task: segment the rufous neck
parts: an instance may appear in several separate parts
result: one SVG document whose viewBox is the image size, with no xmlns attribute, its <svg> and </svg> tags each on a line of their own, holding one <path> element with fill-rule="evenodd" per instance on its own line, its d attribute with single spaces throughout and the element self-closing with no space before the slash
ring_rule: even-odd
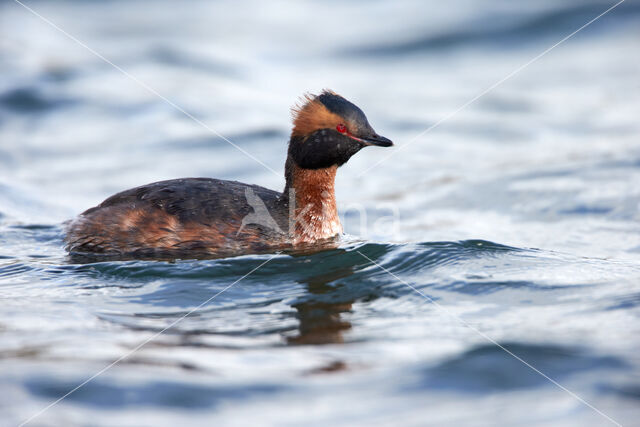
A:
<svg viewBox="0 0 640 427">
<path fill-rule="evenodd" d="M 304 169 L 299 167 L 292 162 L 288 162 L 287 188 L 285 190 L 289 199 L 290 228 L 294 242 L 311 242 L 332 237 L 342 232 L 342 228 L 340 223 L 335 196 L 335 178 L 337 170 L 337 166 L 319 169 Z"/>
</svg>

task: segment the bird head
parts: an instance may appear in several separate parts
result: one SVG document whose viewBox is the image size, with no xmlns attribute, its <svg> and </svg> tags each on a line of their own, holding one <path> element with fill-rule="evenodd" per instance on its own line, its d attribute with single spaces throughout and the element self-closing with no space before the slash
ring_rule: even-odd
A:
<svg viewBox="0 0 640 427">
<path fill-rule="evenodd" d="M 289 148 L 289 155 L 298 167 L 305 169 L 319 169 L 342 165 L 353 155 L 366 146 L 388 147 L 393 145 L 392 141 L 377 134 L 371 126 L 362 110 L 352 103 L 341 96 L 329 90 L 325 90 L 319 95 L 305 95 L 300 103 L 292 108 L 293 122 L 293 128 Z"/>
</svg>

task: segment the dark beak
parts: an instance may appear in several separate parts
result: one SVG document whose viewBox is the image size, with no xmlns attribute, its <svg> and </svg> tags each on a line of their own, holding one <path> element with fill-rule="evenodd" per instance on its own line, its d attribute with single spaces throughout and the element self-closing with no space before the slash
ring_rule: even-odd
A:
<svg viewBox="0 0 640 427">
<path fill-rule="evenodd" d="M 367 145 L 377 146 L 384 147 L 388 147 L 393 146 L 393 142 L 387 138 L 376 134 L 371 135 L 365 138 L 361 138 L 363 142 Z"/>
</svg>

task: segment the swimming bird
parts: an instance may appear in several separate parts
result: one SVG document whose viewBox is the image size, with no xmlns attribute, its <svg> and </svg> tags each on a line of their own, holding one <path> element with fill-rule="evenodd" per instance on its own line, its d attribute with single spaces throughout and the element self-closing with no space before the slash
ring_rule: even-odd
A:
<svg viewBox="0 0 640 427">
<path fill-rule="evenodd" d="M 65 240 L 67 250 L 72 253 L 141 256 L 168 256 L 183 257 L 191 255 L 225 256 L 233 254 L 254 253 L 309 246 L 335 238 L 343 232 L 337 209 L 334 189 L 336 170 L 365 146 L 393 146 L 390 140 L 376 133 L 360 108 L 334 92 L 326 90 L 318 95 L 307 94 L 292 110 L 293 124 L 285 166 L 285 187 L 282 193 L 255 185 L 209 178 L 185 178 L 157 182 L 130 189 L 111 196 L 97 206 L 87 210 L 68 224 Z"/>
</svg>

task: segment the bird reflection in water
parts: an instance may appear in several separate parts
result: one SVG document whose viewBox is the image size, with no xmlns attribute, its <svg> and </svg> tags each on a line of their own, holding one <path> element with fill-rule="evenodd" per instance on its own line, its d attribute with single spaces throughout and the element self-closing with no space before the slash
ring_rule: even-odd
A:
<svg viewBox="0 0 640 427">
<path fill-rule="evenodd" d="M 289 345 L 327 344 L 344 343 L 343 332 L 351 328 L 351 323 L 342 318 L 342 314 L 351 311 L 354 298 L 339 291 L 344 287 L 339 283 L 332 283 L 353 274 L 353 267 L 348 267 L 335 270 L 308 278 L 304 281 L 310 294 L 307 301 L 296 303 L 292 305 L 296 310 L 299 321 L 298 335 L 286 338 Z"/>
</svg>

